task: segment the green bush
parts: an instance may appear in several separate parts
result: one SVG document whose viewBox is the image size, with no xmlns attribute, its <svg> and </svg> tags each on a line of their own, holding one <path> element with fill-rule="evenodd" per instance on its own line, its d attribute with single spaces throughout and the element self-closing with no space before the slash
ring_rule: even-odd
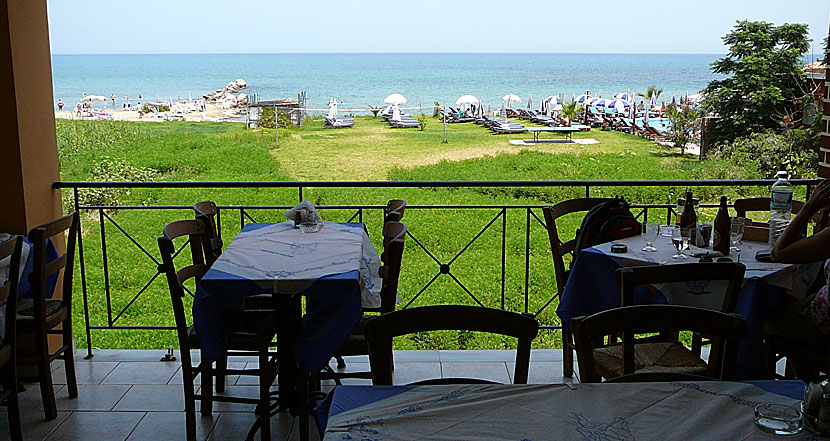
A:
<svg viewBox="0 0 830 441">
<path fill-rule="evenodd" d="M 771 177 L 779 170 L 788 170 L 793 177 L 800 178 L 811 178 L 816 176 L 817 166 L 817 148 L 820 139 L 819 132 L 811 128 L 797 128 L 781 134 L 770 131 L 755 133 L 738 138 L 731 142 L 718 145 L 715 156 L 731 159 L 736 162 L 755 166 L 759 177 Z"/>
<path fill-rule="evenodd" d="M 102 182 L 129 182 L 152 181 L 157 174 L 153 169 L 133 166 L 123 159 L 105 156 L 93 163 L 91 181 Z M 130 189 L 120 188 L 89 188 L 79 190 L 79 201 L 81 205 L 124 205 L 128 202 L 127 198 L 131 193 Z"/>
<path fill-rule="evenodd" d="M 274 108 L 263 108 L 262 114 L 260 117 L 259 126 L 266 128 L 275 128 Z M 278 122 L 280 128 L 286 128 L 291 126 L 290 111 L 278 111 Z"/>
</svg>

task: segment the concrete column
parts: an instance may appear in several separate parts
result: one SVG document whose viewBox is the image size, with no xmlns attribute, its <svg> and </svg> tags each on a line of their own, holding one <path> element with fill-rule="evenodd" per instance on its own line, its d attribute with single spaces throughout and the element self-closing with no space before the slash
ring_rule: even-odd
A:
<svg viewBox="0 0 830 441">
<path fill-rule="evenodd" d="M 59 180 L 59 167 L 54 117 L 51 61 L 46 0 L 0 0 L 0 177 L 3 189 L 0 193 L 0 231 L 25 234 L 30 228 L 61 216 L 60 192 L 52 189 L 52 183 Z"/>
</svg>

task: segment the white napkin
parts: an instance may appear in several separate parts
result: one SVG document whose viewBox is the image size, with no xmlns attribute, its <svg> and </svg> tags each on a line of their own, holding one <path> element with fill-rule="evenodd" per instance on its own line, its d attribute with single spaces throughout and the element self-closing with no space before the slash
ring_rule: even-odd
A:
<svg viewBox="0 0 830 441">
<path fill-rule="evenodd" d="M 301 222 L 322 222 L 322 219 L 311 202 L 307 200 L 304 200 L 283 214 L 289 220 L 295 221 L 295 224 Z"/>
<path fill-rule="evenodd" d="M 718 251 L 708 250 L 710 249 L 698 247 L 690 244 L 688 249 L 683 251 L 683 255 L 684 254 L 690 255 L 694 257 L 701 257 L 707 255 L 710 257 L 723 257 L 722 253 Z"/>
</svg>

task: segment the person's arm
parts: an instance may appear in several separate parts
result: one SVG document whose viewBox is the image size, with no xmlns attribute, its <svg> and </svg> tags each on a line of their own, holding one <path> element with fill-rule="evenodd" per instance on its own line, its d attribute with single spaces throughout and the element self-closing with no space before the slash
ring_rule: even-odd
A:
<svg viewBox="0 0 830 441">
<path fill-rule="evenodd" d="M 806 228 L 811 217 L 819 210 L 830 208 L 830 180 L 824 180 L 818 186 L 807 202 L 777 240 L 771 252 L 772 259 L 777 262 L 788 263 L 810 263 L 830 258 L 830 227 L 810 236 L 801 239 L 801 234 Z"/>
</svg>

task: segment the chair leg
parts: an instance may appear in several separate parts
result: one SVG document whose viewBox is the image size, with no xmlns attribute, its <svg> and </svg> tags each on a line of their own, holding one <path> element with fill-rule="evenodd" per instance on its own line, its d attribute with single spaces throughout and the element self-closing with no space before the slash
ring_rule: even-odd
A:
<svg viewBox="0 0 830 441">
<path fill-rule="evenodd" d="M 571 330 L 565 326 L 563 326 L 562 333 L 563 366 L 563 376 L 568 378 L 573 377 L 574 357 L 572 342 L 573 339 Z"/>
<path fill-rule="evenodd" d="M 271 379 L 268 356 L 268 350 L 267 347 L 259 351 L 259 378 L 260 398 L 259 403 L 261 439 L 264 441 L 270 441 L 271 437 L 270 424 L 270 393 Z"/>
<path fill-rule="evenodd" d="M 22 435 L 20 417 L 19 402 L 17 389 L 18 385 L 15 365 L 16 361 L 13 356 L 8 362 L 8 372 L 6 372 L 6 379 L 4 383 L 4 387 L 6 391 L 10 391 L 10 395 L 7 399 L 8 419 L 10 430 L 11 439 L 15 441 L 22 441 Z"/>
<path fill-rule="evenodd" d="M 224 356 L 219 358 L 216 362 L 216 378 L 215 385 L 217 393 L 223 393 L 225 388 L 227 364 L 228 356 Z"/>
<path fill-rule="evenodd" d="M 203 361 L 199 364 L 201 378 L 201 415 L 212 415 L 213 393 L 213 380 L 212 363 L 208 363 Z"/>
<path fill-rule="evenodd" d="M 336 355 L 335 358 L 337 362 L 337 368 L 339 369 L 343 369 L 346 367 L 346 363 L 343 358 L 342 356 Z"/>
<path fill-rule="evenodd" d="M 185 407 L 186 425 L 186 436 L 188 441 L 196 441 L 196 421 L 195 398 L 195 388 L 193 378 L 192 368 L 183 364 L 182 369 Z"/>
<path fill-rule="evenodd" d="M 63 344 L 65 348 L 63 355 L 65 366 L 68 393 L 70 398 L 78 398 L 78 390 L 74 359 L 74 355 L 72 349 L 72 328 L 70 320 L 66 320 L 63 324 L 63 330 L 62 334 L 63 340 Z"/>
<path fill-rule="evenodd" d="M 45 416 L 46 420 L 51 420 L 57 418 L 57 412 L 49 360 L 47 336 L 45 332 L 39 333 L 35 333 L 36 359 L 41 392 Z"/>
<path fill-rule="evenodd" d="M 309 429 L 310 425 L 309 418 L 309 400 L 308 373 L 304 367 L 300 366 L 298 368 L 298 403 L 299 431 L 300 441 L 309 441 Z"/>
</svg>

